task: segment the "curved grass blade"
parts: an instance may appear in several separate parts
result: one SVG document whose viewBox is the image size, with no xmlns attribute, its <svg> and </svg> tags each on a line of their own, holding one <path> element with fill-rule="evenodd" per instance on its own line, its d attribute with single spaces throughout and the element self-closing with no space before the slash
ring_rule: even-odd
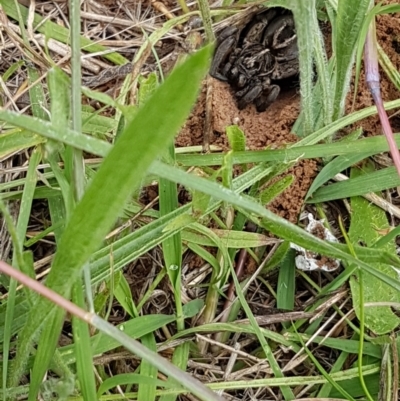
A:
<svg viewBox="0 0 400 401">
<path fill-rule="evenodd" d="M 350 253 L 346 252 L 344 247 L 336 244 L 321 240 L 297 226 L 267 210 L 261 205 L 251 200 L 208 180 L 200 178 L 159 162 L 155 162 L 151 167 L 151 172 L 158 175 L 179 183 L 193 189 L 195 189 L 211 195 L 215 198 L 228 202 L 251 213 L 254 220 L 258 220 L 258 224 L 264 227 L 279 237 L 293 242 L 307 249 L 356 264 L 375 277 L 381 280 L 400 291 L 400 282 L 382 273 L 367 263 L 353 257 Z M 398 258 L 393 259 L 397 266 L 399 262 Z M 354 247 L 357 251 L 363 247 Z"/>
<path fill-rule="evenodd" d="M 164 84 L 159 87 L 150 101 L 140 109 L 134 119 L 120 137 L 101 166 L 82 199 L 76 207 L 60 241 L 46 284 L 64 297 L 69 297 L 73 284 L 94 251 L 98 248 L 120 212 L 132 191 L 140 184 L 141 179 L 155 158 L 162 153 L 188 115 L 197 95 L 200 82 L 207 70 L 210 57 L 210 47 L 206 47 L 188 59 L 185 63 L 174 70 Z M 12 380 L 13 385 L 17 384 L 26 364 L 32 342 L 49 314 L 56 307 L 48 301 L 40 300 L 34 313 L 30 314 L 24 328 L 20 334 L 14 374 Z M 58 310 L 55 318 L 59 323 L 52 328 L 56 332 L 61 330 L 61 321 Z M 36 358 L 41 356 L 40 348 L 48 346 L 41 341 Z M 46 327 L 51 327 L 52 320 L 46 321 Z"/>
</svg>

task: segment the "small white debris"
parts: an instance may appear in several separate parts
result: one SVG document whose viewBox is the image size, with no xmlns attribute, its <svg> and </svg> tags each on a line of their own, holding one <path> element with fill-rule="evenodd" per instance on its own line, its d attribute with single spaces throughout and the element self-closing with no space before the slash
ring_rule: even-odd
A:
<svg viewBox="0 0 400 401">
<path fill-rule="evenodd" d="M 340 265 L 340 260 L 320 255 L 320 254 L 309 251 L 291 242 L 291 248 L 295 249 L 299 254 L 295 258 L 295 264 L 298 269 L 306 271 L 321 270 L 330 272 L 336 270 Z M 331 242 L 338 242 L 337 238 L 325 227 L 323 225 L 323 221 L 318 221 L 313 218 L 312 214 L 308 214 L 309 223 L 306 229 L 306 231 L 323 240 Z"/>
</svg>

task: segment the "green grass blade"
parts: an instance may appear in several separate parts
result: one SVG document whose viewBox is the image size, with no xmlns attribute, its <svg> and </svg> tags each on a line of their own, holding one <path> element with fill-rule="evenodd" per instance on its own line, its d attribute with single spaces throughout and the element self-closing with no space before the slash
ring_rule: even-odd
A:
<svg viewBox="0 0 400 401">
<path fill-rule="evenodd" d="M 177 347 L 174 351 L 172 359 L 172 363 L 176 366 L 184 371 L 187 369 L 187 364 L 189 356 L 189 342 L 185 342 Z M 164 395 L 164 396 L 160 397 L 160 401 L 173 401 L 177 399 L 177 395 L 175 394 Z M 181 386 L 179 383 L 173 380 L 168 380 L 168 383 L 176 388 Z"/>
<path fill-rule="evenodd" d="M 143 106 L 116 143 L 105 160 L 73 213 L 60 241 L 46 284 L 57 292 L 64 296 L 69 297 L 72 285 L 81 272 L 82 268 L 94 251 L 98 248 L 120 212 L 132 191 L 139 186 L 141 179 L 155 158 L 163 152 L 186 118 L 196 98 L 200 82 L 207 70 L 210 57 L 210 48 L 207 47 L 190 57 L 185 63 L 174 70 L 164 84 L 159 87 L 150 101 Z M 54 307 L 48 302 L 41 300 L 35 309 L 35 313 L 30 315 L 20 336 L 13 380 L 15 386 L 26 365 L 31 343 L 40 326 Z M 57 324 L 52 331 L 58 333 L 62 320 L 57 315 Z M 45 334 L 49 334 L 53 322 L 47 321 Z M 50 339 L 50 334 L 42 338 Z M 44 345 L 43 339 L 39 343 Z"/>
<path fill-rule="evenodd" d="M 314 34 L 315 26 L 312 24 L 316 22 L 315 11 L 315 0 L 309 0 L 307 1 L 300 1 L 294 2 L 292 11 L 294 16 L 296 27 L 297 40 L 299 52 L 300 76 L 301 107 L 304 119 L 302 128 L 303 136 L 306 136 L 312 132 L 314 126 L 315 118 L 313 114 L 314 109 L 313 102 L 313 62 Z M 304 23 L 305 20 L 312 23 Z"/>
<path fill-rule="evenodd" d="M 156 389 L 157 387 L 154 382 L 149 383 L 143 383 L 139 384 L 138 395 L 138 399 L 145 401 L 155 401 L 156 397 Z M 157 368 L 153 367 L 150 362 L 143 360 L 140 365 L 140 375 L 146 378 L 157 379 Z M 151 350 L 155 352 L 157 351 L 157 347 L 153 332 L 141 337 L 141 343 Z"/>
<path fill-rule="evenodd" d="M 18 266 L 20 270 L 31 277 L 32 277 L 32 271 L 28 271 L 24 267 L 24 263 L 21 265 L 18 259 L 17 253 L 22 253 L 22 245 L 24 241 L 31 211 L 33 196 L 37 181 L 36 168 L 40 161 L 41 155 L 40 150 L 36 149 L 32 152 L 30 160 L 23 194 L 21 202 L 16 230 L 16 235 L 18 242 L 13 241 L 14 252 L 12 262 L 14 266 Z M 2 352 L 3 358 L 2 386 L 5 390 L 7 386 L 8 364 L 9 358 L 10 343 L 12 334 L 12 323 L 14 318 L 17 281 L 11 279 L 8 295 L 8 299 L 4 325 L 3 344 L 3 348 Z M 5 392 L 3 396 L 5 397 Z"/>
<path fill-rule="evenodd" d="M 321 188 L 314 193 L 311 198 L 308 199 L 308 203 L 319 203 L 337 199 L 346 198 L 389 189 L 400 185 L 400 179 L 396 171 L 395 167 L 389 167 L 384 169 L 378 170 L 361 176 L 336 183 Z"/>
<path fill-rule="evenodd" d="M 36 401 L 37 397 L 44 374 L 48 368 L 50 362 L 53 357 L 61 331 L 61 327 L 65 316 L 65 311 L 59 309 L 51 311 L 51 304 L 48 300 L 46 306 L 45 306 L 50 316 L 46 316 L 52 323 L 52 325 L 47 325 L 41 335 L 37 353 L 34 362 L 33 368 L 30 377 L 30 381 L 28 401 Z M 26 326 L 21 333 L 19 344 L 24 344 L 28 341 L 28 348 L 31 343 L 30 338 L 23 332 L 26 331 Z M 19 370 L 12 370 L 11 385 L 15 387 L 19 377 L 15 377 Z M 33 308 L 33 311 L 41 302 L 43 307 L 43 299 L 41 299 Z M 28 352 L 23 356 L 26 361 L 29 354 Z M 31 335 L 35 336 L 36 332 Z"/>
<path fill-rule="evenodd" d="M 117 326 L 122 331 L 132 338 L 139 338 L 160 329 L 163 326 L 171 323 L 176 320 L 176 316 L 156 314 L 158 315 L 147 315 L 134 318 Z M 120 343 L 114 339 L 110 338 L 100 333 L 90 337 L 91 347 L 94 355 L 102 354 L 113 350 L 119 347 Z M 73 344 L 60 348 L 60 355 L 65 364 L 74 364 L 76 361 L 75 345 Z"/>
<path fill-rule="evenodd" d="M 359 155 L 360 159 L 388 150 L 387 140 L 381 136 L 365 138 L 351 142 L 340 142 L 325 144 L 298 146 L 282 149 L 236 152 L 232 155 L 234 164 L 251 163 L 257 163 L 270 161 L 277 162 L 286 162 L 296 160 L 300 158 L 329 158 L 334 156 L 341 155 L 348 157 L 352 156 Z M 221 165 L 225 154 L 197 154 L 193 155 L 185 154 L 181 154 L 177 155 L 177 162 L 183 166 L 208 166 Z M 394 136 L 398 146 L 400 147 L 400 134 Z"/>
<path fill-rule="evenodd" d="M 87 401 L 96 400 L 96 384 L 94 374 L 93 357 L 88 324 L 73 316 L 72 320 L 73 330 L 73 334 L 76 356 L 76 365 L 77 375 L 79 380 L 81 392 L 84 400 Z M 73 287 L 73 294 L 72 298 L 74 303 L 85 309 L 85 305 L 83 293 L 83 283 L 81 279 L 78 279 Z"/>
<path fill-rule="evenodd" d="M 289 250 L 282 261 L 279 271 L 278 283 L 277 292 L 277 306 L 279 309 L 294 310 L 295 286 L 295 280 L 296 270 L 294 262 L 294 258 L 296 254 L 293 248 Z"/>
<path fill-rule="evenodd" d="M 0 159 L 16 151 L 20 151 L 24 149 L 38 145 L 46 141 L 45 138 L 24 129 L 14 129 L 7 132 L 2 133 L 0 137 Z"/>
<path fill-rule="evenodd" d="M 252 213 L 254 220 L 258 215 L 261 219 L 257 223 L 281 238 L 294 242 L 303 247 L 325 255 L 331 256 L 357 264 L 369 273 L 400 291 L 400 282 L 380 272 L 366 263 L 353 257 L 345 251 L 346 247 L 336 244 L 321 240 L 311 234 L 282 218 L 267 210 L 262 206 L 247 198 L 242 197 L 233 191 L 228 190 L 213 182 L 200 178 L 159 162 L 155 162 L 150 169 L 153 173 L 159 175 L 186 186 L 209 194 L 216 198 L 230 203 L 240 208 L 242 208 Z M 397 266 L 399 262 L 397 257 L 393 257 L 393 261 Z M 356 252 L 363 247 L 355 247 Z"/>
<path fill-rule="evenodd" d="M 168 382 L 153 378 L 145 377 L 141 375 L 132 373 L 127 373 L 125 374 L 121 374 L 111 377 L 107 379 L 100 385 L 98 390 L 97 395 L 99 399 L 105 392 L 115 387 L 128 384 L 133 385 L 138 384 L 139 388 L 143 385 L 150 386 L 154 386 L 167 387 L 165 388 L 171 387 Z M 137 399 L 145 401 L 145 398 L 139 398 Z M 139 392 L 138 393 L 138 397 L 140 397 Z"/>
<path fill-rule="evenodd" d="M 366 13 L 369 11 L 370 0 L 339 0 L 338 4 L 336 24 L 336 40 L 333 44 L 333 48 L 336 59 L 335 92 L 334 103 L 334 114 L 333 119 L 335 120 L 340 117 L 343 112 L 345 99 L 349 86 L 354 58 L 355 52 L 357 48 L 357 43 Z"/>
</svg>

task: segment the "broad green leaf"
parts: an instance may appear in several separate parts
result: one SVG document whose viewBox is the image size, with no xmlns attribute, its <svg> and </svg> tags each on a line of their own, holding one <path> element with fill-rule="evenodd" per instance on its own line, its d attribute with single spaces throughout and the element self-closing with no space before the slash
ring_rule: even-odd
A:
<svg viewBox="0 0 400 401">
<path fill-rule="evenodd" d="M 183 311 L 185 318 L 191 318 L 198 314 L 200 312 L 204 305 L 204 300 L 200 299 L 193 299 L 183 306 Z"/>
<path fill-rule="evenodd" d="M 231 125 L 233 126 L 228 126 L 226 129 L 226 133 L 228 138 L 231 149 L 235 152 L 240 151 L 245 151 L 246 143 L 246 138 L 244 132 L 236 125 Z"/>
<path fill-rule="evenodd" d="M 371 204 L 365 199 L 358 197 L 351 198 L 351 221 L 349 233 L 349 237 L 353 244 L 363 244 L 370 248 L 381 236 L 381 231 L 386 231 L 389 227 L 386 216 L 385 211 Z M 363 271 L 362 276 L 352 276 L 350 281 L 353 303 L 357 316 L 360 312 L 360 294 L 359 283 L 360 277 L 363 281 L 364 289 L 364 304 L 369 303 L 389 302 L 400 303 L 400 293 L 385 283 L 375 280 L 377 279 L 367 272 Z M 365 311 L 365 323 L 368 328 L 378 335 L 388 333 L 395 329 L 400 323 L 400 318 L 395 315 L 389 306 L 385 306 L 367 307 L 363 306 Z M 373 264 L 374 268 L 391 277 L 395 280 L 399 280 L 399 274 L 392 267 L 378 263 Z M 392 241 L 384 245 L 384 249 L 396 256 L 396 249 L 395 242 Z M 353 168 L 354 176 L 362 175 L 361 170 Z M 373 166 L 363 166 L 367 170 L 373 170 Z"/>
<path fill-rule="evenodd" d="M 142 107 L 116 143 L 104 161 L 83 197 L 76 207 L 66 227 L 58 247 L 46 284 L 60 294 L 68 298 L 73 284 L 94 251 L 98 248 L 135 187 L 139 185 L 141 179 L 152 162 L 168 145 L 186 118 L 196 98 L 200 82 L 207 70 L 211 49 L 207 47 L 190 57 L 185 63 L 174 70 L 164 84 L 159 87 L 150 101 Z M 36 334 L 54 307 L 49 301 L 41 299 L 20 334 L 13 380 L 14 385 L 18 382 L 26 364 L 32 342 Z M 53 331 L 59 330 L 62 319 L 59 319 Z M 53 322 L 47 321 L 45 326 L 50 327 Z"/>
</svg>

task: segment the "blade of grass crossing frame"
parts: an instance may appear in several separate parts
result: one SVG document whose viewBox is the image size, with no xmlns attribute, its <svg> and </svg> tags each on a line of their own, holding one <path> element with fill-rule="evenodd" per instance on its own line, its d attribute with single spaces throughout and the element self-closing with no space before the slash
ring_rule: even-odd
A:
<svg viewBox="0 0 400 401">
<path fill-rule="evenodd" d="M 182 242 L 181 233 L 177 232 L 176 234 L 163 241 L 162 245 L 164 260 L 168 276 L 171 282 L 174 292 L 175 305 L 177 317 L 177 331 L 184 330 L 184 321 L 182 305 L 181 288 L 182 251 Z M 159 184 L 160 210 L 160 215 L 164 216 L 173 211 L 179 208 L 178 197 L 177 184 L 160 177 Z M 173 360 L 173 364 L 177 359 L 182 370 L 186 370 L 187 359 L 188 355 L 182 352 L 182 344 L 174 349 Z M 168 163 L 174 165 L 175 163 L 175 150 L 174 143 L 171 142 L 164 160 Z M 176 399 L 177 395 L 169 395 L 163 401 L 172 401 Z M 182 359 L 182 355 L 186 355 L 186 360 Z"/>
<path fill-rule="evenodd" d="M 41 160 L 41 152 L 37 149 L 33 150 L 30 160 L 20 207 L 16 231 L 16 235 L 18 243 L 13 242 L 14 251 L 12 263 L 27 274 L 32 277 L 32 271 L 27 271 L 24 267 L 24 263 L 20 264 L 21 259 L 17 257 L 17 252 L 22 253 L 22 245 L 25 239 L 26 232 L 31 210 L 32 201 L 37 181 L 36 168 Z M 16 296 L 17 281 L 11 280 L 9 289 L 6 313 L 4 325 L 3 348 L 2 354 L 3 358 L 3 375 L 2 379 L 3 389 L 7 388 L 8 362 L 12 329 L 12 324 L 14 316 L 14 311 Z M 3 396 L 3 400 L 5 400 L 6 394 L 4 391 Z"/>
<path fill-rule="evenodd" d="M 140 185 L 141 179 L 153 161 L 166 148 L 189 113 L 197 95 L 200 82 L 208 69 L 211 47 L 206 47 L 189 58 L 185 63 L 174 70 L 165 82 L 157 90 L 154 95 L 137 113 L 133 121 L 129 124 L 105 159 L 80 202 L 75 209 L 66 227 L 54 258 L 52 268 L 46 283 L 51 288 L 63 296 L 69 297 L 71 288 L 81 271 L 84 264 L 99 246 L 119 214 L 132 191 Z M 41 299 L 35 310 L 35 314 L 31 313 L 21 333 L 23 340 L 19 341 L 13 380 L 14 385 L 17 384 L 26 364 L 32 342 L 41 325 L 47 318 L 54 306 Z M 58 325 L 53 328 L 57 332 L 63 320 L 53 317 Z M 45 325 L 50 328 L 54 323 L 50 320 Z"/>
<path fill-rule="evenodd" d="M 71 42 L 72 53 L 71 62 L 72 71 L 71 74 L 71 102 L 72 120 L 71 129 L 78 131 L 82 128 L 81 81 L 82 77 L 81 68 L 81 60 L 80 37 L 81 27 L 80 4 L 80 0 L 70 0 L 69 5 L 70 10 Z M 93 356 L 90 341 L 89 326 L 84 322 L 77 318 L 73 318 L 72 323 L 73 335 L 75 346 L 77 362 L 77 372 L 83 397 L 85 401 L 96 400 L 96 386 L 93 368 Z M 72 147 L 68 147 L 65 152 L 68 156 L 68 164 L 72 169 L 70 177 L 71 187 L 73 190 L 71 197 L 75 202 L 79 202 L 84 193 L 86 183 L 85 170 L 82 150 Z M 91 290 L 90 274 L 88 262 L 83 265 L 83 278 L 79 275 L 73 287 L 72 299 L 76 304 L 86 310 L 93 312 L 93 296 Z M 85 291 L 87 295 L 85 303 Z M 89 304 L 89 308 L 85 305 Z"/>
<path fill-rule="evenodd" d="M 280 378 L 284 377 L 280 367 L 277 362 L 271 348 L 263 335 L 245 298 L 241 287 L 234 270 L 233 266 L 230 262 L 231 275 L 235 284 L 237 295 L 246 314 L 251 326 L 253 328 L 267 359 L 276 378 Z M 296 399 L 290 387 L 286 386 L 280 386 L 280 389 L 285 400 L 291 400 Z"/>
<path fill-rule="evenodd" d="M 156 398 L 156 386 L 153 381 L 148 383 L 143 383 L 139 384 L 138 393 L 138 400 L 149 401 L 154 401 Z M 151 365 L 148 361 L 142 360 L 140 367 L 140 375 L 146 377 L 157 379 L 157 368 Z M 153 333 L 149 333 L 141 338 L 141 343 L 156 353 L 157 349 L 156 342 Z"/>
<path fill-rule="evenodd" d="M 340 244 L 329 243 L 321 240 L 297 226 L 278 216 L 264 208 L 260 205 L 234 192 L 222 187 L 216 183 L 195 176 L 157 161 L 153 163 L 150 169 L 152 173 L 164 177 L 193 189 L 199 190 L 209 194 L 218 199 L 229 202 L 252 213 L 256 220 L 258 215 L 262 220 L 258 221 L 258 224 L 280 237 L 291 241 L 305 248 L 330 256 L 358 264 L 359 266 L 372 275 L 400 291 L 400 282 L 380 272 L 361 259 L 356 259 L 348 253 L 348 248 Z M 389 264 L 399 266 L 399 259 L 391 257 Z M 359 246 L 354 248 L 359 252 L 364 248 Z"/>
</svg>

